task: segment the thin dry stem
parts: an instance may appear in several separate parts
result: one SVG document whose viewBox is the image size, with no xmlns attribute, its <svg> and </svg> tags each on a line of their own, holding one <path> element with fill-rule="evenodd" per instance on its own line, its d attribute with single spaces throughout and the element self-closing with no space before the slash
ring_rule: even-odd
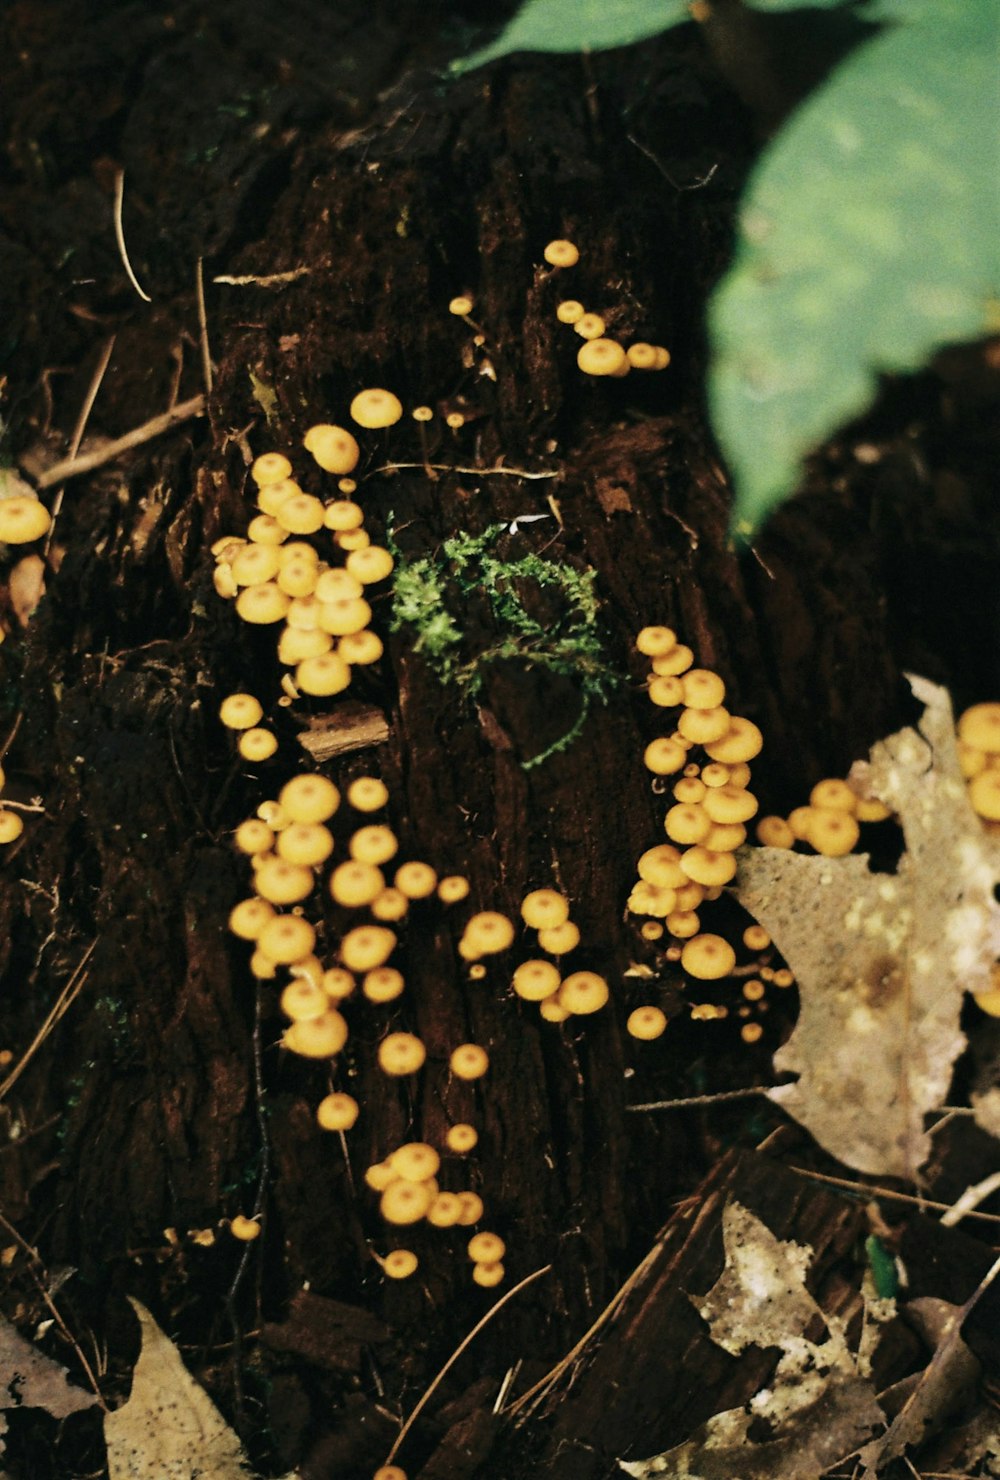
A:
<svg viewBox="0 0 1000 1480">
<path fill-rule="evenodd" d="M 790 1165 L 789 1169 L 809 1179 L 846 1189 L 870 1197 L 882 1197 L 914 1205 L 925 1210 L 944 1212 L 950 1211 L 952 1205 L 915 1196 L 882 1187 L 830 1176 Z M 1000 1224 L 1000 1215 L 984 1213 L 977 1210 L 970 1210 L 966 1216 Z"/>
<path fill-rule="evenodd" d="M 204 384 L 206 397 L 211 394 L 213 386 L 213 370 L 209 342 L 204 286 L 203 259 L 199 256 L 196 262 L 195 284 L 197 311 L 199 327 L 199 336 Z"/>
<path fill-rule="evenodd" d="M 115 343 L 116 335 L 112 334 L 107 340 L 89 386 L 74 428 L 69 447 L 68 461 L 75 459 L 79 450 L 93 406 L 108 367 Z M 59 487 L 54 498 L 51 513 L 51 523 L 47 533 L 43 551 L 43 555 L 47 558 L 52 541 L 56 521 L 61 510 L 64 494 L 64 487 Z"/>
<path fill-rule="evenodd" d="M 41 492 L 56 484 L 89 472 L 114 460 L 123 453 L 153 439 L 183 422 L 205 414 L 205 396 L 200 394 L 175 406 L 99 449 L 81 457 L 64 459 L 44 472 L 36 481 L 36 486 Z"/>
<path fill-rule="evenodd" d="M 527 1276 L 503 1295 L 487 1312 L 466 1336 L 445 1363 L 417 1403 L 403 1424 L 384 1463 L 391 1464 L 406 1436 L 421 1412 L 448 1372 L 474 1339 L 494 1317 L 504 1305 L 535 1280 L 551 1270 L 552 1265 L 545 1265 Z"/>
<path fill-rule="evenodd" d="M 150 304 L 153 300 L 141 287 L 132 268 L 128 255 L 124 237 L 123 221 L 122 217 L 124 192 L 124 169 L 119 169 L 115 175 L 114 221 L 116 241 L 121 259 L 130 283 L 142 300 Z"/>
<path fill-rule="evenodd" d="M 86 967 L 96 947 L 96 938 L 88 947 L 68 981 L 59 994 L 31 1043 L 10 1073 L 0 1085 L 0 1102 L 4 1099 L 25 1070 L 33 1057 L 81 991 L 87 979 Z"/>
</svg>

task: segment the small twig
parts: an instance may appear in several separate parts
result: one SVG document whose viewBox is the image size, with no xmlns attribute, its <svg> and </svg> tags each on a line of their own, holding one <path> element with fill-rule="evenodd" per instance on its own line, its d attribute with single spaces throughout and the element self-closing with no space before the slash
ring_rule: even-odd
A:
<svg viewBox="0 0 1000 1480">
<path fill-rule="evenodd" d="M 152 299 L 141 287 L 132 268 L 128 255 L 125 242 L 122 216 L 124 192 L 124 170 L 120 169 L 116 172 L 115 183 L 114 214 L 115 235 L 120 256 L 129 280 L 137 293 L 144 302 L 151 303 Z"/>
<path fill-rule="evenodd" d="M 417 1403 L 403 1424 L 386 1458 L 386 1465 L 391 1464 L 406 1436 L 421 1412 L 448 1372 L 474 1339 L 494 1317 L 504 1305 L 532 1282 L 551 1270 L 552 1266 L 548 1264 L 528 1275 L 503 1295 L 487 1312 L 466 1336 L 445 1363 Z"/>
<path fill-rule="evenodd" d="M 451 472 L 467 475 L 484 476 L 504 475 L 517 477 L 528 480 L 534 480 L 558 478 L 562 476 L 562 470 L 539 471 L 534 472 L 521 469 L 500 466 L 491 468 L 482 468 L 444 464 L 425 464 L 421 462 L 395 462 L 385 464 L 370 471 L 365 478 L 406 470 L 418 470 L 425 471 L 428 465 L 432 471 Z"/>
<path fill-rule="evenodd" d="M 256 984 L 253 1038 L 253 1056 L 256 1117 L 261 1141 L 260 1160 L 260 1171 L 254 1203 L 254 1216 L 260 1215 L 263 1209 L 270 1169 L 270 1153 L 263 1078 L 262 1017 L 263 1012 L 261 987 L 259 980 Z M 244 1336 L 240 1327 L 236 1305 L 237 1296 L 255 1246 L 255 1241 L 245 1245 L 234 1277 L 226 1297 L 225 1304 L 233 1333 L 232 1346 L 232 1363 L 234 1403 L 238 1424 L 242 1426 L 244 1419 L 244 1395 L 242 1377 L 242 1347 Z M 260 1325 L 259 1293 L 258 1289 L 257 1325 Z"/>
<path fill-rule="evenodd" d="M 34 1038 L 15 1067 L 0 1085 L 0 1102 L 4 1099 L 26 1068 L 48 1035 L 61 1019 L 79 994 L 87 979 L 86 967 L 96 947 L 96 938 L 87 948 L 83 956 L 43 1021 Z"/>
<path fill-rule="evenodd" d="M 109 363 L 115 345 L 116 335 L 112 334 L 106 342 L 83 403 L 69 444 L 68 461 L 75 459 L 82 441 L 91 412 Z M 51 522 L 44 545 L 43 556 L 47 559 L 53 536 L 55 523 L 61 509 L 65 488 L 59 487 L 55 495 L 51 511 Z"/>
<path fill-rule="evenodd" d="M 597 1318 L 565 1356 L 547 1373 L 505 1410 L 505 1414 L 515 1415 L 533 1399 L 544 1394 L 578 1358 L 595 1335 L 616 1313 L 627 1296 L 651 1267 L 660 1254 L 660 1244 L 657 1243 L 632 1272 Z"/>
<path fill-rule="evenodd" d="M 206 397 L 211 394 L 213 386 L 213 372 L 208 335 L 207 316 L 204 289 L 203 258 L 199 255 L 196 261 L 195 286 L 203 376 Z"/>
<path fill-rule="evenodd" d="M 54 464 L 35 481 L 37 489 L 42 491 L 60 482 L 89 472 L 115 459 L 123 453 L 151 440 L 185 421 L 205 414 L 205 396 L 200 394 L 178 404 L 102 448 L 78 458 L 71 457 Z"/>
<path fill-rule="evenodd" d="M 47 1274 L 44 1264 L 38 1251 L 26 1241 L 17 1229 L 4 1215 L 0 1212 L 0 1224 L 29 1257 L 29 1272 L 41 1296 L 64 1337 L 73 1347 L 101 1408 L 107 1413 L 107 1407 L 92 1369 L 79 1344 L 66 1325 L 61 1314 L 52 1299 L 39 1272 L 39 1268 Z"/>
<path fill-rule="evenodd" d="M 625 1106 L 625 1110 L 632 1113 L 668 1109 L 683 1108 L 757 1096 L 766 1096 L 775 1086 L 762 1086 L 678 1099 Z"/>
<path fill-rule="evenodd" d="M 950 1211 L 952 1205 L 899 1192 L 878 1186 L 873 1186 L 827 1175 L 790 1165 L 789 1170 L 810 1179 L 849 1190 L 858 1194 L 878 1198 L 886 1198 L 914 1205 L 923 1210 L 945 1212 Z M 1000 1215 L 984 1213 L 977 1210 L 968 1212 L 967 1216 L 1000 1224 Z"/>
<path fill-rule="evenodd" d="M 968 1187 L 960 1196 L 949 1210 L 940 1219 L 941 1226 L 951 1227 L 957 1225 L 961 1219 L 974 1211 L 980 1203 L 1000 1188 L 1000 1171 L 996 1171 L 979 1182 Z"/>
<path fill-rule="evenodd" d="M 270 287 L 279 286 L 292 282 L 305 275 L 310 275 L 313 269 L 307 266 L 301 266 L 293 270 L 267 275 L 218 275 L 213 277 L 212 282 L 218 284 L 237 286 L 253 286 Z"/>
</svg>

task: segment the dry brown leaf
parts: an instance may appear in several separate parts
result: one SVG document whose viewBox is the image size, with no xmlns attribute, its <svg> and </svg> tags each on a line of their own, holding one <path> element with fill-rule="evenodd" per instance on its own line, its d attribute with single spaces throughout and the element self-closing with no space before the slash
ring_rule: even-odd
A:
<svg viewBox="0 0 1000 1480">
<path fill-rule="evenodd" d="M 865 775 L 868 790 L 899 815 L 907 847 L 895 876 L 869 872 L 867 856 L 813 857 L 770 848 L 746 850 L 737 877 L 737 898 L 766 928 L 797 977 L 801 998 L 800 1018 L 791 1037 L 775 1056 L 775 1070 L 798 1074 L 797 1082 L 770 1091 L 770 1097 L 803 1124 L 824 1148 L 844 1163 L 866 1173 L 912 1177 L 931 1151 L 923 1126 L 924 1114 L 944 1103 L 954 1062 L 966 1043 L 958 1025 L 964 992 L 985 991 L 1000 947 L 1000 908 L 992 892 L 1000 877 L 1000 848 L 972 811 L 959 768 L 951 707 L 947 692 L 925 680 L 910 678 L 915 696 L 927 706 L 917 728 L 906 728 L 874 746 Z"/>
<path fill-rule="evenodd" d="M 975 1388 L 981 1369 L 978 1361 L 961 1338 L 960 1331 L 965 1312 L 963 1308 L 932 1297 L 923 1297 L 907 1303 L 906 1313 L 911 1322 L 917 1325 L 934 1355 L 886 1433 L 863 1448 L 859 1456 L 866 1466 L 861 1480 L 873 1480 L 887 1464 L 938 1431 Z"/>
<path fill-rule="evenodd" d="M 206 1393 L 188 1373 L 177 1350 L 139 1301 L 129 1298 L 142 1329 L 142 1347 L 134 1370 L 131 1394 L 124 1406 L 104 1417 L 110 1480 L 247 1480 L 253 1473 L 237 1435 L 227 1424 Z"/>
<path fill-rule="evenodd" d="M 830 1467 L 857 1450 L 884 1421 L 884 1415 L 847 1345 L 843 1323 L 824 1313 L 804 1286 L 812 1249 L 779 1239 L 747 1209 L 731 1199 L 722 1214 L 726 1261 L 722 1276 L 704 1297 L 693 1298 L 696 1308 L 710 1326 L 713 1341 L 735 1355 L 749 1346 L 778 1347 L 783 1353 L 770 1383 L 744 1407 L 715 1415 L 684 1444 L 642 1462 L 618 1461 L 621 1468 L 638 1480 L 659 1476 L 672 1480 L 815 1480 Z M 817 1343 L 807 1339 L 804 1332 L 817 1318 L 826 1324 L 827 1340 Z"/>
<path fill-rule="evenodd" d="M 42 1408 L 58 1420 L 92 1406 L 98 1401 L 94 1394 L 69 1384 L 67 1369 L 41 1353 L 8 1322 L 0 1316 L 0 1456 L 3 1452 L 3 1435 L 7 1427 L 1 1410 L 23 1407 Z"/>
</svg>

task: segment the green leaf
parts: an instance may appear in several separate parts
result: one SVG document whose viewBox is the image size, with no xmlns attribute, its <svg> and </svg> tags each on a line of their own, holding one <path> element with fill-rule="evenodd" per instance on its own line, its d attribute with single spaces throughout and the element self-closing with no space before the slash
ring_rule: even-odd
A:
<svg viewBox="0 0 1000 1480">
<path fill-rule="evenodd" d="M 686 0 L 527 0 L 499 37 L 487 46 L 452 63 L 452 72 L 465 73 L 496 59 L 520 51 L 566 52 L 593 51 L 629 45 L 649 37 L 690 18 Z"/>
<path fill-rule="evenodd" d="M 1000 227 L 994 171 L 999 156 L 995 105 L 997 30 L 995 0 L 965 0 L 962 5 L 930 5 L 925 20 L 886 30 L 857 50 L 797 111 L 756 168 L 743 201 L 735 264 L 712 298 L 709 314 L 713 353 L 709 392 L 714 427 L 737 483 L 735 526 L 745 536 L 795 488 L 805 455 L 869 403 L 879 372 L 917 370 L 939 346 L 984 335 L 997 327 Z"/>
</svg>

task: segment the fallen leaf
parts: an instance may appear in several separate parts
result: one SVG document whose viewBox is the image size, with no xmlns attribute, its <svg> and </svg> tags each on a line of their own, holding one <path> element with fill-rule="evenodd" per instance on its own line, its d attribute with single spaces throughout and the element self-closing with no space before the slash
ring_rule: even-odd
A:
<svg viewBox="0 0 1000 1480">
<path fill-rule="evenodd" d="M 687 1442 L 642 1462 L 617 1461 L 622 1469 L 639 1480 L 658 1475 L 670 1480 L 814 1480 L 855 1450 L 884 1424 L 884 1416 L 847 1345 L 843 1323 L 824 1313 L 804 1286 L 812 1249 L 779 1239 L 742 1205 L 731 1199 L 722 1213 L 726 1268 L 705 1297 L 691 1297 L 699 1313 L 709 1324 L 713 1341 L 735 1355 L 749 1346 L 781 1348 L 782 1355 L 771 1382 L 745 1406 L 712 1416 Z M 824 1322 L 828 1336 L 821 1343 L 806 1339 L 805 1332 L 816 1321 Z"/>
<path fill-rule="evenodd" d="M 67 1370 L 63 1366 L 41 1353 L 8 1322 L 0 1316 L 0 1410 L 27 1407 L 43 1409 L 58 1420 L 92 1406 L 98 1401 L 94 1394 L 73 1386 L 69 1383 Z M 7 1425 L 0 1411 L 0 1456 L 4 1450 L 3 1438 Z"/>
<path fill-rule="evenodd" d="M 188 1373 L 176 1348 L 139 1301 L 129 1298 L 142 1330 L 142 1347 L 134 1371 L 130 1397 L 122 1407 L 104 1417 L 110 1480 L 247 1480 L 253 1473 L 237 1435 L 227 1424 L 207 1394 Z"/>
<path fill-rule="evenodd" d="M 11 570 L 8 579 L 9 595 L 15 616 L 22 627 L 28 624 L 45 592 L 45 563 L 39 555 L 31 554 L 20 558 Z"/>
<path fill-rule="evenodd" d="M 792 1036 L 774 1057 L 775 1070 L 796 1073 L 798 1080 L 770 1091 L 770 1096 L 843 1163 L 867 1173 L 912 1178 L 931 1150 L 922 1126 L 926 1113 L 945 1102 L 954 1062 L 967 1041 L 958 1026 L 964 992 L 985 991 L 1000 947 L 1000 908 L 992 892 L 1000 877 L 1000 848 L 971 809 L 959 766 L 948 693 L 924 680 L 911 677 L 911 688 L 926 708 L 917 728 L 906 728 L 875 745 L 865 772 L 866 789 L 899 816 L 907 848 L 894 875 L 870 872 L 866 855 L 827 858 L 768 848 L 745 850 L 737 877 L 736 897 L 769 933 L 797 977 L 801 1014 Z"/>
<path fill-rule="evenodd" d="M 975 1389 L 981 1368 L 979 1362 L 961 1338 L 960 1332 L 965 1309 L 932 1297 L 922 1297 L 908 1303 L 905 1309 L 907 1319 L 917 1326 L 934 1355 L 886 1433 L 860 1450 L 860 1458 L 866 1467 L 861 1480 L 873 1480 L 888 1463 L 941 1429 L 944 1423 Z"/>
</svg>

